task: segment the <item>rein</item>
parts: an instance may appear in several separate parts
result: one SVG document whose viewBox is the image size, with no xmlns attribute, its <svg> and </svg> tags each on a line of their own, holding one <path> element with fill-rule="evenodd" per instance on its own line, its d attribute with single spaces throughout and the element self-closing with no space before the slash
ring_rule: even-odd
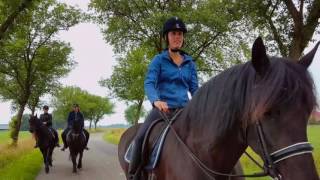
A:
<svg viewBox="0 0 320 180">
<path fill-rule="evenodd" d="M 172 119 L 168 119 L 168 117 L 161 111 L 159 111 L 164 120 L 165 120 L 172 131 L 177 140 L 182 144 L 188 155 L 205 174 L 211 179 L 216 179 L 212 175 L 218 176 L 235 177 L 245 177 L 252 178 L 270 176 L 274 180 L 280 180 L 283 178 L 280 174 L 276 169 L 275 164 L 283 160 L 299 155 L 308 153 L 312 153 L 313 149 L 309 142 L 302 142 L 291 145 L 274 152 L 270 154 L 268 153 L 262 126 L 259 120 L 256 124 L 257 130 L 260 144 L 262 148 L 263 154 L 263 158 L 265 163 L 264 167 L 261 165 L 251 156 L 245 151 L 245 154 L 259 167 L 265 171 L 257 173 L 249 174 L 234 174 L 222 173 L 211 169 L 202 162 L 190 149 L 184 142 L 180 137 L 172 126 L 173 119 L 177 117 L 177 115 L 181 113 L 183 109 L 181 109 L 176 112 L 176 115 Z"/>
</svg>

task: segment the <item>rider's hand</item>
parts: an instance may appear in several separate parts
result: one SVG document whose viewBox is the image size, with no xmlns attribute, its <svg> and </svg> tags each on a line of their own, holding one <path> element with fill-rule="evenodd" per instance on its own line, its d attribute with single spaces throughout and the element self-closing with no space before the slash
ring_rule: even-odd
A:
<svg viewBox="0 0 320 180">
<path fill-rule="evenodd" d="M 44 122 L 42 123 L 46 125 L 47 123 L 48 122 Z"/>
<path fill-rule="evenodd" d="M 154 104 L 154 106 L 160 110 L 161 111 L 165 112 L 169 112 L 168 106 L 166 102 L 162 101 L 158 100 L 160 101 L 155 101 Z"/>
</svg>

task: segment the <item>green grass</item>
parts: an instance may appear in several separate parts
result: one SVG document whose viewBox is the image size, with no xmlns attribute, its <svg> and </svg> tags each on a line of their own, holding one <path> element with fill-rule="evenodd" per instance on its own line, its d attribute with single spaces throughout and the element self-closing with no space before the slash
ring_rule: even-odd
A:
<svg viewBox="0 0 320 180">
<path fill-rule="evenodd" d="M 27 153 L 21 154 L 21 156 L 20 157 L 13 160 L 3 168 L 0 168 L 0 180 L 31 180 L 35 179 L 42 167 L 42 162 L 43 162 L 41 154 L 39 150 L 31 150 L 33 151 Z"/>
<path fill-rule="evenodd" d="M 120 138 L 122 134 L 125 130 L 126 129 L 120 128 L 115 128 L 113 129 L 107 129 L 105 135 L 104 133 L 103 139 L 107 142 L 111 143 L 112 144 L 116 144 L 117 146 L 118 142 L 119 144 Z"/>
<path fill-rule="evenodd" d="M 314 148 L 313 156 L 314 158 L 318 173 L 320 174 L 320 125 L 312 125 L 308 127 L 308 136 L 309 140 Z M 109 129 L 104 135 L 104 140 L 110 143 L 114 144 L 118 144 L 122 133 L 126 130 L 124 129 Z M 261 172 L 261 169 L 256 166 L 253 162 L 246 157 L 246 155 L 241 156 L 241 163 L 244 169 L 244 173 L 249 174 L 255 173 L 257 172 Z M 261 160 L 258 155 L 256 155 L 250 148 L 246 151 L 256 159 L 259 159 L 261 164 Z M 268 180 L 271 178 L 262 177 L 264 178 L 248 178 L 246 179 L 264 180 Z"/>
<path fill-rule="evenodd" d="M 11 142 L 10 133 L 9 131 L 0 131 L 0 144 L 6 144 Z M 31 137 L 31 133 L 28 131 L 20 131 L 19 135 L 19 139 L 23 139 Z"/>
<path fill-rule="evenodd" d="M 0 139 L 1 142 L 0 147 L 0 180 L 30 180 L 35 179 L 40 170 L 42 166 L 42 157 L 40 151 L 33 148 L 35 141 L 31 138 L 31 134 L 28 132 L 21 132 L 19 136 L 18 146 L 10 146 L 11 139 L 9 137 L 9 132 L 0 132 Z"/>
</svg>

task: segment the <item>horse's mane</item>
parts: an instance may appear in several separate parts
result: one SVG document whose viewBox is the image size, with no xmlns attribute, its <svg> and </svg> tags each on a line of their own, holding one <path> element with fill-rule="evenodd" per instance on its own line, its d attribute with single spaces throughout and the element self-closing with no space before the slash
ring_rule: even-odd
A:
<svg viewBox="0 0 320 180">
<path fill-rule="evenodd" d="M 303 103 L 304 108 L 311 112 L 316 105 L 316 100 L 314 92 L 314 86 L 313 81 L 308 72 L 300 65 L 287 60 L 274 57 L 270 58 L 270 67 L 268 71 L 262 79 L 257 75 L 250 61 L 241 65 L 237 65 L 212 78 L 201 87 L 194 96 L 185 109 L 182 115 L 185 122 L 188 128 L 209 126 L 214 136 L 222 136 L 227 130 L 232 128 L 237 123 L 245 126 L 249 123 L 259 120 L 267 113 L 276 107 L 299 103 Z"/>
</svg>

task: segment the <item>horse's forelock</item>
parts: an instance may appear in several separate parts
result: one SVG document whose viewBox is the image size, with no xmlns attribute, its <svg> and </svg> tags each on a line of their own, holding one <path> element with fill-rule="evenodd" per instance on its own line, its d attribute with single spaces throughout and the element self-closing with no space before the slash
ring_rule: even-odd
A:
<svg viewBox="0 0 320 180">
<path fill-rule="evenodd" d="M 246 107 L 245 108 L 244 119 L 248 119 L 252 122 L 262 119 L 265 114 L 273 108 L 281 106 L 293 105 L 298 103 L 302 103 L 301 100 L 303 98 L 307 111 L 310 111 L 315 107 L 316 103 L 316 99 L 313 90 L 313 82 L 307 71 L 295 64 L 287 60 L 278 58 L 271 58 L 272 64 L 270 70 L 263 79 L 256 84 L 255 85 L 251 94 L 248 94 L 247 99 Z"/>
</svg>

